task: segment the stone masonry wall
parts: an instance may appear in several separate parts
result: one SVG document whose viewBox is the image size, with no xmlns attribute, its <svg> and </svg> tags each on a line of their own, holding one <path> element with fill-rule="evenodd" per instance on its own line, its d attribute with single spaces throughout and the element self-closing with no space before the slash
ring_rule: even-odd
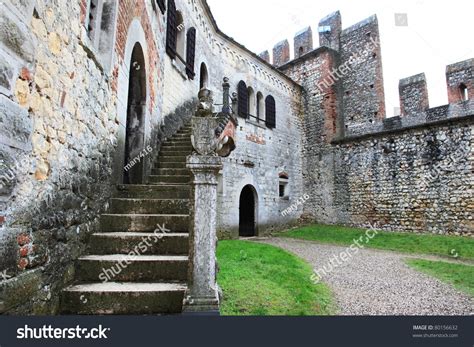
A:
<svg viewBox="0 0 474 347">
<path fill-rule="evenodd" d="M 345 216 L 339 223 L 361 226 L 370 223 L 386 230 L 459 234 L 474 233 L 474 181 L 472 171 L 474 164 L 474 121 L 472 117 L 461 121 L 385 134 L 370 136 L 341 143 L 336 148 L 335 168 L 336 190 L 338 197 L 336 208 L 345 212 Z"/>
<path fill-rule="evenodd" d="M 430 109 L 424 73 L 399 81 L 402 117 L 385 118 L 383 84 L 378 27 L 376 17 L 371 17 L 344 30 L 340 30 L 340 14 L 336 12 L 321 20 L 320 37 L 321 47 L 280 67 L 283 72 L 302 85 L 304 110 L 303 169 L 305 191 L 310 196 L 304 205 L 304 218 L 322 223 L 350 225 L 364 227 L 370 223 L 386 230 L 460 234 L 474 233 L 473 216 L 473 132 L 474 112 L 472 96 L 473 59 L 454 64 L 446 68 L 449 105 Z M 465 87 L 471 100 L 463 102 L 461 90 Z"/>
<path fill-rule="evenodd" d="M 206 4 L 201 1 L 192 1 L 176 0 L 176 7 L 183 15 L 185 27 L 184 32 L 193 26 L 197 31 L 196 41 L 195 78 L 189 80 L 184 71 L 184 66 L 178 59 L 172 60 L 167 56 L 165 62 L 164 111 L 165 115 L 174 113 L 177 108 L 196 97 L 199 90 L 201 64 L 205 64 L 208 74 L 208 88 L 214 92 L 215 111 L 218 111 L 222 102 L 222 83 L 224 77 L 228 77 L 231 88 L 231 93 L 237 91 L 237 85 L 241 80 L 254 90 L 254 99 L 258 93 L 262 93 L 264 99 L 269 95 L 274 96 L 276 103 L 276 129 L 270 129 L 265 125 L 263 112 L 261 120 L 239 118 L 239 125 L 236 132 L 236 149 L 229 158 L 224 159 L 224 168 L 219 179 L 219 191 L 218 230 L 221 238 L 237 237 L 239 226 L 239 204 L 240 194 L 245 185 L 251 184 L 257 192 L 258 199 L 257 228 L 260 235 L 284 226 L 294 224 L 303 212 L 301 208 L 287 216 L 281 213 L 303 195 L 302 163 L 300 154 L 302 149 L 302 128 L 301 91 L 299 85 L 244 48 L 216 30 Z M 289 177 L 289 198 L 283 199 L 279 197 L 279 173 L 286 173 Z M 256 111 L 250 112 L 256 117 Z"/>
<path fill-rule="evenodd" d="M 331 142 L 342 130 L 342 125 L 339 120 L 340 104 L 337 97 L 341 86 L 338 82 L 326 86 L 321 82 L 328 79 L 332 70 L 338 65 L 339 54 L 335 51 L 324 46 L 279 68 L 303 86 L 303 112 L 304 116 L 303 163 L 304 191 L 308 194 L 309 198 L 304 205 L 305 216 L 328 224 L 337 222 L 336 211 L 334 207 L 334 177 L 333 172 L 334 168 L 333 149 Z M 323 88 L 319 89 L 320 84 Z"/>
<path fill-rule="evenodd" d="M 52 314 L 57 313 L 60 290 L 73 279 L 73 261 L 82 254 L 89 235 L 97 230 L 99 213 L 106 211 L 107 201 L 123 174 L 124 111 L 128 89 L 128 76 L 130 61 L 126 61 L 130 46 L 139 41 L 145 49 L 147 76 L 147 139 L 159 131 L 162 97 L 163 72 L 162 47 L 154 44 L 163 41 L 163 20 L 161 12 L 155 13 L 150 2 L 140 1 L 107 1 L 113 33 L 101 38 L 99 47 L 93 46 L 86 32 L 86 1 L 38 1 L 2 1 L 0 20 L 0 57 L 11 57 L 1 62 L 5 66 L 0 91 L 0 121 L 2 128 L 0 139 L 1 180 L 0 209 L 3 224 L 0 228 L 0 270 L 5 276 L 0 277 L 0 313 L 17 314 L 25 313 Z M 137 32 L 146 32 L 146 38 L 140 42 L 141 37 Z"/>
</svg>

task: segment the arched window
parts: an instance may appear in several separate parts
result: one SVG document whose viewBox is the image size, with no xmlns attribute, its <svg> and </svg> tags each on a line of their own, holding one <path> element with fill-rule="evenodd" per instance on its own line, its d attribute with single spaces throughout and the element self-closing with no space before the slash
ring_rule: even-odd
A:
<svg viewBox="0 0 474 347">
<path fill-rule="evenodd" d="M 257 120 L 259 121 L 263 119 L 265 110 L 265 106 L 263 94 L 260 92 L 258 92 L 257 95 Z"/>
<path fill-rule="evenodd" d="M 460 87 L 459 87 L 461 99 L 461 101 L 467 101 L 469 98 L 467 86 L 465 84 L 461 83 Z"/>
<path fill-rule="evenodd" d="M 200 89 L 206 88 L 207 90 L 208 88 L 208 71 L 205 63 L 202 63 L 200 69 Z"/>
<path fill-rule="evenodd" d="M 105 68 L 109 68 L 111 64 L 114 41 L 113 42 L 116 21 L 118 5 L 117 0 L 89 0 L 88 5 L 88 13 L 85 24 L 88 36 L 93 47 L 98 54 L 101 62 Z"/>
<path fill-rule="evenodd" d="M 240 81 L 238 85 L 238 115 L 244 118 L 248 118 L 248 92 L 246 84 L 244 81 Z"/>
<path fill-rule="evenodd" d="M 248 87 L 248 110 L 249 118 L 253 118 L 256 117 L 256 100 L 255 93 L 252 87 Z"/>
<path fill-rule="evenodd" d="M 266 117 L 265 119 L 267 127 L 272 129 L 276 127 L 276 106 L 275 99 L 271 96 L 266 96 L 268 97 L 265 99 L 265 103 Z"/>
<path fill-rule="evenodd" d="M 195 55 L 196 33 L 196 29 L 192 27 L 188 30 L 187 34 L 186 61 L 186 72 L 187 76 L 191 79 L 194 79 L 195 74 L 194 69 L 195 59 Z"/>
<path fill-rule="evenodd" d="M 178 33 L 177 22 L 177 13 L 175 4 L 174 0 L 168 0 L 167 24 L 166 50 L 167 54 L 173 59 L 176 57 L 177 49 L 177 37 Z"/>
<path fill-rule="evenodd" d="M 176 52 L 182 60 L 184 60 L 185 54 L 185 47 L 186 41 L 185 36 L 186 30 L 185 32 L 184 20 L 181 12 L 177 10 L 176 15 L 177 22 L 176 28 L 177 32 L 176 47 Z"/>
</svg>

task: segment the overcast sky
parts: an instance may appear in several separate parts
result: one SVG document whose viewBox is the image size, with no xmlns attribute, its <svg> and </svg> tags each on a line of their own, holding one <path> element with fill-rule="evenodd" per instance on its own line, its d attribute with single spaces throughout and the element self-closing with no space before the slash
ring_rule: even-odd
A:
<svg viewBox="0 0 474 347">
<path fill-rule="evenodd" d="M 289 39 L 293 57 L 293 38 L 295 33 L 309 25 L 313 28 L 315 47 L 319 46 L 317 35 L 318 22 L 324 16 L 337 10 L 341 12 L 343 29 L 372 15 L 377 13 L 381 35 L 385 91 L 388 117 L 394 115 L 394 107 L 399 107 L 398 90 L 398 80 L 421 72 L 426 74 L 430 99 L 430 108 L 447 103 L 445 72 L 446 65 L 474 57 L 474 33 L 473 24 L 474 2 L 470 0 L 453 0 L 445 1 L 423 0 L 402 0 L 394 1 L 372 0 L 333 0 L 329 1 L 309 0 L 240 0 L 236 1 L 222 0 L 207 0 L 221 30 L 254 52 L 259 53 L 267 49 L 271 51 L 274 44 L 286 38 Z M 407 13 L 409 26 L 401 27 L 395 25 L 395 13 Z"/>
</svg>

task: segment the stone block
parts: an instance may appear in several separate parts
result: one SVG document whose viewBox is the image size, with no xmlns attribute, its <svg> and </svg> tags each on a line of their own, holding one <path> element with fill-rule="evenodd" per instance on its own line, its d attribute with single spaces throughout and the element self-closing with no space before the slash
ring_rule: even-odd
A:
<svg viewBox="0 0 474 347">
<path fill-rule="evenodd" d="M 27 26 L 15 18 L 10 11 L 2 11 L 0 14 L 0 47 L 3 46 L 7 48 L 11 52 L 16 55 L 21 59 L 28 63 L 33 63 L 34 59 L 36 43 Z"/>
<path fill-rule="evenodd" d="M 29 150 L 31 146 L 30 143 L 30 137 L 33 125 L 27 111 L 9 99 L 2 95 L 0 95 L 0 127 L 2 131 L 0 135 L 0 143 L 7 146 L 24 150 Z"/>
</svg>

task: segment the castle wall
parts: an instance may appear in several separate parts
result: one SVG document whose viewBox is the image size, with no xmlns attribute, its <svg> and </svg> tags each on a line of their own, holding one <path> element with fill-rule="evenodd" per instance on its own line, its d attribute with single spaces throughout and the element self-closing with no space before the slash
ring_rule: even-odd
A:
<svg viewBox="0 0 474 347">
<path fill-rule="evenodd" d="M 324 81 L 331 79 L 331 72 L 339 65 L 339 54 L 334 50 L 322 47 L 279 68 L 303 86 L 303 94 L 304 134 L 302 155 L 303 161 L 304 190 L 309 196 L 304 205 L 304 211 L 306 216 L 328 224 L 337 222 L 336 211 L 334 207 L 334 154 L 331 142 L 342 130 L 342 125 L 339 120 L 340 104 L 338 96 L 340 92 L 340 82 L 326 84 Z"/>
<path fill-rule="evenodd" d="M 304 217 L 321 223 L 366 226 L 370 223 L 387 230 L 459 234 L 472 234 L 474 230 L 473 219 L 473 149 L 472 145 L 474 116 L 472 95 L 473 59 L 448 66 L 445 71 L 450 105 L 430 109 L 425 76 L 421 74 L 403 79 L 399 83 L 401 116 L 385 118 L 383 82 L 378 25 L 375 17 L 371 17 L 344 30 L 340 28 L 340 15 L 337 11 L 321 20 L 319 31 L 321 47 L 280 67 L 282 71 L 303 86 L 304 130 L 303 162 L 304 186 L 309 197 L 304 205 Z M 466 93 L 470 100 L 465 101 Z"/>
<path fill-rule="evenodd" d="M 338 223 L 360 226 L 371 224 L 389 231 L 409 231 L 445 234 L 457 234 L 472 233 L 474 229 L 473 213 L 474 209 L 473 179 L 472 172 L 473 165 L 474 121 L 472 116 L 431 125 L 425 124 L 418 127 L 401 128 L 387 133 L 370 134 L 362 137 L 343 140 L 335 146 L 335 188 L 337 199 L 337 209 L 343 212 Z"/>
<path fill-rule="evenodd" d="M 224 158 L 224 168 L 220 176 L 219 191 L 218 229 L 220 236 L 225 238 L 238 236 L 239 220 L 239 204 L 240 194 L 245 185 L 250 184 L 257 190 L 258 202 L 257 230 L 261 234 L 275 229 L 279 226 L 292 223 L 298 219 L 302 211 L 301 207 L 291 214 L 281 214 L 303 195 L 302 182 L 302 164 L 300 155 L 302 148 L 300 99 L 301 95 L 300 87 L 284 75 L 217 31 L 204 4 L 199 1 L 176 0 L 176 7 L 183 15 L 186 32 L 191 27 L 197 28 L 195 68 L 196 77 L 191 81 L 184 72 L 184 66 L 178 59 L 172 60 L 167 55 L 165 61 L 164 104 L 164 115 L 172 112 L 182 104 L 196 97 L 201 79 L 199 75 L 201 63 L 205 63 L 209 75 L 208 88 L 213 91 L 215 104 L 222 104 L 222 85 L 224 77 L 228 77 L 232 92 L 236 92 L 239 81 L 243 81 L 254 90 L 254 97 L 260 92 L 264 99 L 269 95 L 274 96 L 276 103 L 276 129 L 269 129 L 264 122 L 265 114 L 261 115 L 262 120 L 238 118 L 239 123 L 236 134 L 236 149 L 229 158 Z M 288 174 L 290 195 L 288 199 L 279 198 L 279 175 L 282 171 Z M 218 112 L 220 106 L 215 106 Z"/>
<path fill-rule="evenodd" d="M 0 95 L 0 121 L 2 129 L 0 139 L 1 172 L 0 207 L 0 270 L 7 280 L 0 279 L 0 312 L 17 313 L 53 314 L 57 312 L 59 301 L 58 293 L 73 277 L 73 261 L 83 253 L 87 237 L 98 228 L 98 215 L 106 210 L 107 201 L 123 173 L 125 124 L 131 49 L 136 41 L 143 46 L 148 76 L 146 105 L 146 137 L 150 137 L 161 113 L 161 94 L 163 79 L 160 47 L 155 46 L 155 33 L 163 34 L 163 19 L 154 12 L 149 1 L 104 1 L 106 16 L 96 45 L 86 31 L 87 1 L 3 1 L 0 22 L 0 52 L 2 68 Z"/>
</svg>

